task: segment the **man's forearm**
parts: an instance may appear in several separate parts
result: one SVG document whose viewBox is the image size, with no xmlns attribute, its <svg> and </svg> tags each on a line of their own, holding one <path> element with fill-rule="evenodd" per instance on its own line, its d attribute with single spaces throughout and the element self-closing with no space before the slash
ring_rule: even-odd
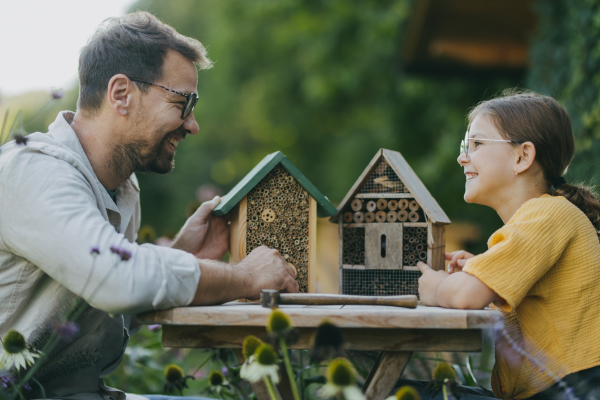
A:
<svg viewBox="0 0 600 400">
<path fill-rule="evenodd" d="M 239 268 L 235 265 L 212 260 L 198 259 L 199 268 L 201 272 L 197 290 L 191 305 L 202 305 L 219 304 L 245 297 L 250 291 L 249 282 L 245 277 L 244 268 Z"/>
</svg>

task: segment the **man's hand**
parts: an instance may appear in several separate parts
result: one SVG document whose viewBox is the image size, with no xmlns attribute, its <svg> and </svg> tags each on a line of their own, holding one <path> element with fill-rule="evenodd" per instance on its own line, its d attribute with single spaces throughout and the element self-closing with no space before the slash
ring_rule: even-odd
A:
<svg viewBox="0 0 600 400">
<path fill-rule="evenodd" d="M 448 265 L 448 272 L 451 274 L 455 272 L 461 272 L 465 264 L 467 259 L 474 257 L 474 255 L 463 250 L 459 250 L 449 253 L 445 253 L 445 260 L 450 260 L 450 263 Z"/>
<path fill-rule="evenodd" d="M 260 298 L 260 291 L 264 289 L 271 289 L 293 293 L 298 292 L 299 286 L 295 280 L 296 276 L 296 272 L 285 260 L 277 250 L 264 246 L 256 248 L 238 264 L 238 268 L 242 269 L 247 277 L 247 284 L 250 289 L 245 298 L 255 300 Z"/>
<path fill-rule="evenodd" d="M 197 258 L 204 259 L 220 260 L 229 250 L 229 222 L 227 216 L 215 217 L 212 213 L 213 209 L 220 203 L 221 198 L 217 196 L 210 201 L 204 202 L 186 222 L 172 244 L 173 248 L 184 250 L 192 254 Z"/>
<path fill-rule="evenodd" d="M 428 306 L 438 306 L 440 305 L 436 299 L 436 293 L 439 285 L 449 274 L 444 271 L 436 271 L 423 262 L 418 262 L 417 266 L 422 273 L 422 275 L 419 279 L 419 294 L 421 303 Z"/>
</svg>

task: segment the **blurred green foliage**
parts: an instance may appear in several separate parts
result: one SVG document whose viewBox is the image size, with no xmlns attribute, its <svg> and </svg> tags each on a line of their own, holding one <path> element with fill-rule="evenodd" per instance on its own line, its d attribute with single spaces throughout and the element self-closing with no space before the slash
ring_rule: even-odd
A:
<svg viewBox="0 0 600 400">
<path fill-rule="evenodd" d="M 373 2 L 334 0 L 326 2 L 293 0 L 240 2 L 226 1 L 212 2 L 189 0 L 161 1 L 140 0 L 130 10 L 149 10 L 183 34 L 197 38 L 207 46 L 215 68 L 199 73 L 199 101 L 194 112 L 202 130 L 178 148 L 175 170 L 167 177 L 140 175 L 144 222 L 156 227 L 158 232 L 175 231 L 183 222 L 186 204 L 191 202 L 199 185 L 211 181 L 228 190 L 268 153 L 280 150 L 325 194 L 336 204 L 341 200 L 378 149 L 383 147 L 400 151 L 415 170 L 452 220 L 475 221 L 482 225 L 483 239 L 474 250 L 484 251 L 487 234 L 498 228 L 500 221 L 493 211 L 479 206 L 466 207 L 462 199 L 465 176 L 456 161 L 460 140 L 465 130 L 465 116 L 468 109 L 484 98 L 519 82 L 498 78 L 468 80 L 456 77 L 422 77 L 403 74 L 399 59 L 405 26 L 411 11 L 411 2 L 392 0 Z"/>
<path fill-rule="evenodd" d="M 531 66 L 528 79 L 529 87 L 544 94 L 551 95 L 563 103 L 568 109 L 572 118 L 576 141 L 577 154 L 567 177 L 567 181 L 588 181 L 595 180 L 598 172 L 597 160 L 600 153 L 600 90 L 600 0 L 584 0 L 573 2 L 566 0 L 538 0 L 535 5 L 539 20 L 537 35 L 533 38 L 530 53 Z"/>
</svg>

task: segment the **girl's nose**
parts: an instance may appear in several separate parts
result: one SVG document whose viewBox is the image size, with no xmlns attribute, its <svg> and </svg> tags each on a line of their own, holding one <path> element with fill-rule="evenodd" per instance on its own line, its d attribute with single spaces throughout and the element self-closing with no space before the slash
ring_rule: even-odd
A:
<svg viewBox="0 0 600 400">
<path fill-rule="evenodd" d="M 461 153 L 457 159 L 457 162 L 462 166 L 466 165 L 470 160 L 470 158 L 469 157 L 464 155 L 464 153 Z"/>
</svg>

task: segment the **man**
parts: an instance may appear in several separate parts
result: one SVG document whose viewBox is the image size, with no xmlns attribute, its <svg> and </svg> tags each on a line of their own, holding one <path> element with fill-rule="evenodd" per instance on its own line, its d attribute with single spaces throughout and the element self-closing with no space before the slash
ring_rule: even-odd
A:
<svg viewBox="0 0 600 400">
<path fill-rule="evenodd" d="M 262 247 L 255 250 L 236 266 L 218 262 L 228 250 L 229 232 L 227 220 L 210 215 L 219 199 L 204 203 L 186 223 L 170 248 L 134 244 L 140 222 L 139 189 L 134 172 L 168 173 L 173 167 L 175 148 L 188 135 L 195 135 L 199 129 L 192 110 L 197 99 L 197 67 L 204 69 L 211 66 L 203 46 L 196 40 L 183 36 L 148 13 L 136 13 L 106 21 L 82 50 L 79 64 L 80 94 L 77 113 L 61 112 L 47 132 L 29 135 L 25 145 L 12 142 L 3 147 L 0 158 L 0 337 L 12 329 L 19 330 L 34 348 L 42 350 L 53 332 L 60 332 L 68 313 L 82 314 L 77 318 L 78 332 L 62 339 L 49 353 L 47 362 L 38 370 L 36 378 L 44 386 L 46 398 L 101 399 L 125 399 L 124 393 L 106 387 L 100 378 L 114 370 L 120 362 L 128 339 L 128 320 L 121 315 L 177 306 L 221 303 L 243 297 L 257 298 L 261 289 L 268 288 L 293 292 L 298 290 L 294 272 L 277 251 Z M 76 296 L 80 296 L 92 307 L 72 309 Z M 32 384 L 31 398 L 43 397 L 38 387 Z"/>
</svg>

